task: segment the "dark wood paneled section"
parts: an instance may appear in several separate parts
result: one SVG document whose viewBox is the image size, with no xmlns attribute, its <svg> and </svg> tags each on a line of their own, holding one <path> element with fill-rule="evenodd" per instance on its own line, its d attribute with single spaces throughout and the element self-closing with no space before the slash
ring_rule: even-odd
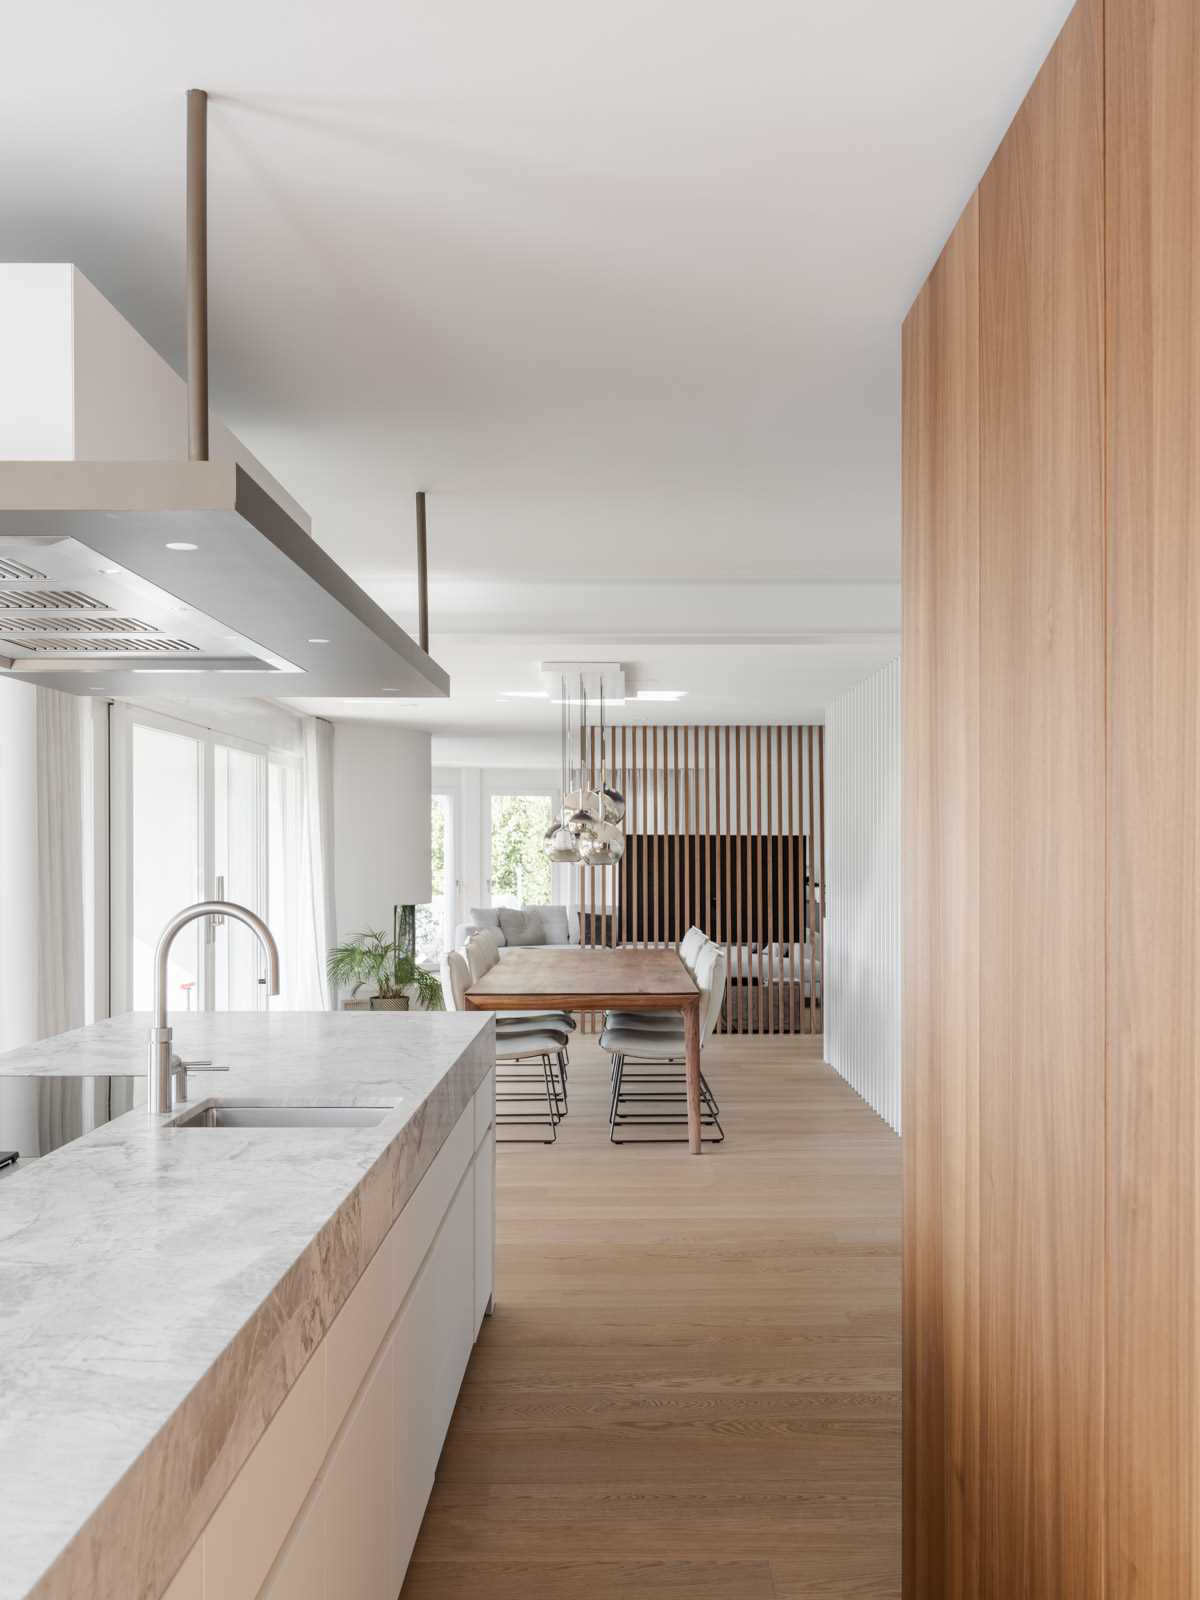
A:
<svg viewBox="0 0 1200 1600">
<path fill-rule="evenodd" d="M 586 944 L 676 945 L 693 922 L 726 948 L 730 968 L 724 1024 L 728 1030 L 766 1034 L 822 1031 L 824 863 L 823 728 L 818 726 L 771 727 L 681 726 L 611 729 L 607 768 L 626 799 L 627 852 L 619 868 L 579 868 L 581 937 Z M 594 729 L 584 752 L 584 768 L 596 778 L 602 762 Z"/>
</svg>

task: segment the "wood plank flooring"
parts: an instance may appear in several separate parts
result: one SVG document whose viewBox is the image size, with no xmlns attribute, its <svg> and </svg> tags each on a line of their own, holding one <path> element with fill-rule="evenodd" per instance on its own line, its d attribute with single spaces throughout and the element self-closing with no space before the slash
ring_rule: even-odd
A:
<svg viewBox="0 0 1200 1600">
<path fill-rule="evenodd" d="M 592 1039 L 577 1036 L 572 1052 L 572 1105 L 556 1146 L 502 1146 L 498 1153 L 498 1307 L 476 1346 L 403 1594 L 408 1600 L 817 1600 L 890 1600 L 900 1594 L 899 1286 L 900 1143 L 820 1058 L 821 1038 L 716 1038 L 705 1051 L 705 1067 L 722 1107 L 728 1142 L 693 1159 L 681 1145 L 612 1148 L 605 1137 L 607 1062 Z"/>
</svg>

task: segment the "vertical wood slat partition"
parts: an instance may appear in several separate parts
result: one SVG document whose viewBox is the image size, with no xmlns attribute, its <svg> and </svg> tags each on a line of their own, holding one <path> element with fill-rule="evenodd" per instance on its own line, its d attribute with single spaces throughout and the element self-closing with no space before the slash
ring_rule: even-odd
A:
<svg viewBox="0 0 1200 1600">
<path fill-rule="evenodd" d="M 760 1033 L 821 1032 L 823 1024 L 824 801 L 820 766 L 824 729 L 816 726 L 616 726 L 610 733 L 608 766 L 626 800 L 627 865 L 619 868 L 577 868 L 582 944 L 591 947 L 615 941 L 623 945 L 676 946 L 689 925 L 697 923 L 725 949 L 729 976 L 724 1024 L 728 1030 Z M 606 774 L 596 730 L 590 730 L 580 756 L 588 784 L 596 785 Z M 603 1017 L 588 1014 L 583 1020 L 584 1031 L 596 1031 Z"/>
</svg>

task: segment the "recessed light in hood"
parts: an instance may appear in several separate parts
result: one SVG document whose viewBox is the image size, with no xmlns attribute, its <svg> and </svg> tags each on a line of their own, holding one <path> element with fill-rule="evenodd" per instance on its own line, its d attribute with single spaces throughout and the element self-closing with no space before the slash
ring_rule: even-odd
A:
<svg viewBox="0 0 1200 1600">
<path fill-rule="evenodd" d="M 148 651 L 191 655 L 187 668 L 209 674 L 214 693 L 332 696 L 377 694 L 381 681 L 413 697 L 446 696 L 449 678 L 255 479 L 234 461 L 149 463 L 57 462 L 0 462 L 0 561 L 40 577 L 0 576 L 0 669 L 62 689 L 89 694 L 99 658 L 114 693 L 133 692 L 131 665 Z M 163 534 L 195 531 L 205 559 L 181 562 Z M 36 617 L 46 624 L 35 629 L 7 627 L 5 619 Z M 100 565 L 116 567 L 112 576 L 97 571 Z"/>
</svg>

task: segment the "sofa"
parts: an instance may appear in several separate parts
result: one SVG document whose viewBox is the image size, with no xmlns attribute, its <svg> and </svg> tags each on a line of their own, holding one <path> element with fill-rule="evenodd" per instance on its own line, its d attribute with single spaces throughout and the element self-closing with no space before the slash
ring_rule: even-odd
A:
<svg viewBox="0 0 1200 1600">
<path fill-rule="evenodd" d="M 509 949 L 536 946 L 579 947 L 579 919 L 576 912 L 560 904 L 516 909 L 504 907 L 469 908 L 469 921 L 456 927 L 454 938 L 455 948 L 462 948 L 468 936 L 479 928 L 486 928 L 497 937 L 501 959 Z"/>
</svg>

